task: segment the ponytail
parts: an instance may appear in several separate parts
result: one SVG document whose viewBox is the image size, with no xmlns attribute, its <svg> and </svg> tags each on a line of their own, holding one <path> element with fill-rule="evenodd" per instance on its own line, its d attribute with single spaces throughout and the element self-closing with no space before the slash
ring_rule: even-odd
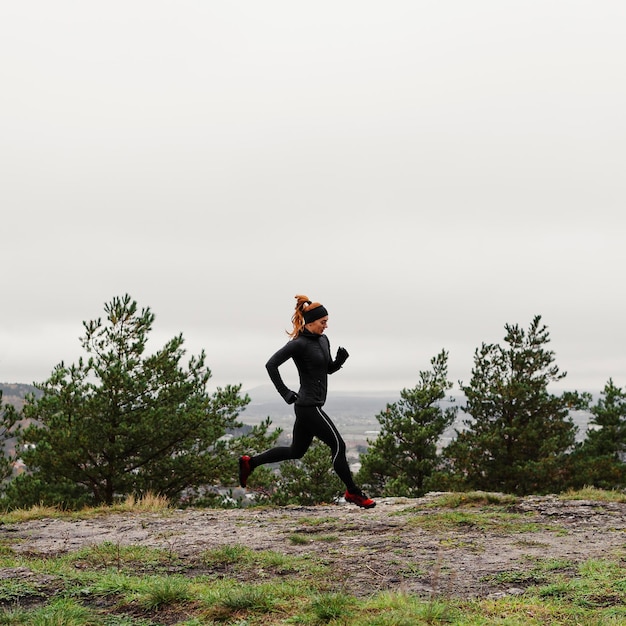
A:
<svg viewBox="0 0 626 626">
<path fill-rule="evenodd" d="M 318 302 L 311 302 L 307 296 L 303 295 L 295 295 L 297 302 L 294 313 L 291 319 L 293 327 L 291 332 L 287 331 L 287 333 L 292 339 L 297 337 L 303 330 L 306 324 L 314 321 L 328 315 L 328 312 L 324 306 Z"/>
<path fill-rule="evenodd" d="M 295 311 L 291 319 L 292 325 L 292 332 L 286 331 L 287 333 L 292 339 L 296 337 L 301 333 L 305 326 L 304 315 L 304 311 L 308 306 L 312 304 L 308 297 L 304 295 L 295 295 L 297 302 L 295 307 Z"/>
</svg>

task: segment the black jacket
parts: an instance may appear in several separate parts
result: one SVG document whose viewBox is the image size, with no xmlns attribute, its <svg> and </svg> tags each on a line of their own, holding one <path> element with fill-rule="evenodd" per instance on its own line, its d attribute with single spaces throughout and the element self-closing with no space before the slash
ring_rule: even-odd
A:
<svg viewBox="0 0 626 626">
<path fill-rule="evenodd" d="M 324 335 L 314 334 L 305 329 L 300 335 L 290 341 L 270 358 L 266 364 L 266 368 L 272 381 L 280 395 L 289 403 L 295 402 L 298 406 L 321 406 L 325 403 L 327 394 L 327 375 L 338 371 L 344 362 L 337 359 L 333 360 L 331 356 L 329 339 Z M 294 392 L 289 389 L 282 380 L 278 367 L 291 358 L 294 362 L 299 374 L 300 388 L 295 399 Z"/>
</svg>

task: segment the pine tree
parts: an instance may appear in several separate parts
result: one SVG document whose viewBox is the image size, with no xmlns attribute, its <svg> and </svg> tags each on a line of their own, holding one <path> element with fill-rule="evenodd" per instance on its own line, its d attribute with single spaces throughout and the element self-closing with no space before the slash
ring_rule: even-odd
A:
<svg viewBox="0 0 626 626">
<path fill-rule="evenodd" d="M 626 390 L 617 387 L 610 378 L 604 388 L 598 401 L 590 409 L 592 416 L 590 420 L 585 440 L 579 448 L 576 455 L 575 480 L 575 487 L 593 486 L 605 489 L 626 488 Z"/>
<path fill-rule="evenodd" d="M 157 493 L 174 500 L 200 486 L 235 483 L 236 459 L 225 433 L 242 425 L 236 419 L 250 399 L 241 395 L 239 385 L 228 385 L 209 394 L 206 386 L 212 374 L 205 364 L 205 351 L 183 363 L 183 337 L 179 334 L 151 355 L 147 353 L 147 341 L 155 317 L 148 307 L 140 310 L 128 294 L 105 305 L 106 321 L 99 319 L 84 323 L 85 335 L 80 341 L 88 356 L 69 366 L 58 364 L 48 380 L 37 386 L 43 394 L 38 400 L 31 396 L 24 408 L 25 416 L 34 421 L 21 436 L 21 455 L 31 473 L 13 486 L 12 496 L 17 503 L 28 504 L 33 499 L 68 505 L 111 503 L 117 498 L 130 494 Z M 267 424 L 253 430 L 249 437 L 249 446 L 264 447 L 275 438 L 265 439 Z"/>
<path fill-rule="evenodd" d="M 0 484 L 12 476 L 14 469 L 14 465 L 17 459 L 14 450 L 16 438 L 19 434 L 20 430 L 20 414 L 13 405 L 3 403 L 3 393 L 0 389 Z"/>
<path fill-rule="evenodd" d="M 448 353 L 444 350 L 431 359 L 432 371 L 420 371 L 418 384 L 413 389 L 402 389 L 399 402 L 386 405 L 386 409 L 376 416 L 381 427 L 376 439 L 368 442 L 370 447 L 361 456 L 361 467 L 357 479 L 375 496 L 400 496 L 415 497 L 423 495 L 427 488 L 428 480 L 438 466 L 438 444 L 443 433 L 455 421 L 456 407 L 442 408 L 441 404 L 452 384 L 448 379 Z"/>
<path fill-rule="evenodd" d="M 549 393 L 548 385 L 561 380 L 567 375 L 554 364 L 555 354 L 546 348 L 550 340 L 546 326 L 542 325 L 540 316 L 535 316 L 527 332 L 516 325 L 506 325 L 505 347 L 495 344 L 484 344 L 475 351 L 471 382 L 462 388 L 468 403 L 461 409 L 470 416 L 464 423 L 465 430 L 457 430 L 455 439 L 445 450 L 445 455 L 449 461 L 458 484 L 464 488 L 494 490 L 517 494 L 542 493 L 562 489 L 568 481 L 564 471 L 566 455 L 573 449 L 577 429 L 570 416 L 570 410 L 584 408 L 589 398 L 574 392 L 566 392 L 559 396 Z"/>
</svg>

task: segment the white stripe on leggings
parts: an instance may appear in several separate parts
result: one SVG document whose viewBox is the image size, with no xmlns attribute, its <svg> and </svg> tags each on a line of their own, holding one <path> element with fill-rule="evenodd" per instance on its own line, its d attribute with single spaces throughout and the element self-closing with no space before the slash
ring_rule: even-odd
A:
<svg viewBox="0 0 626 626">
<path fill-rule="evenodd" d="M 328 425 L 336 440 L 336 450 L 335 454 L 332 459 L 332 463 L 333 467 L 340 450 L 340 445 L 338 436 L 335 428 L 329 418 L 323 412 L 320 407 L 316 407 L 317 410 L 322 418 Z"/>
</svg>

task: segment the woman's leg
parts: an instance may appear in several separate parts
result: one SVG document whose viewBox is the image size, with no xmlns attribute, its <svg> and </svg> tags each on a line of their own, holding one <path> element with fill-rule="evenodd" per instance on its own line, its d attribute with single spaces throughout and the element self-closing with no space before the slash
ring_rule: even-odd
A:
<svg viewBox="0 0 626 626">
<path fill-rule="evenodd" d="M 295 407 L 296 418 L 293 429 L 291 446 L 277 446 L 258 455 L 251 457 L 249 462 L 252 469 L 261 465 L 280 462 L 288 460 L 301 458 L 305 454 L 312 442 L 314 434 L 306 427 L 306 419 L 301 418 L 302 408 Z"/>
<path fill-rule="evenodd" d="M 305 454 L 311 443 L 315 435 L 331 449 L 333 469 L 346 486 L 345 500 L 363 508 L 372 508 L 377 504 L 365 495 L 355 484 L 347 461 L 345 443 L 335 425 L 321 407 L 299 407 L 295 406 L 296 415 L 291 446 L 282 446 L 276 447 L 254 457 L 240 457 L 239 466 L 239 477 L 241 486 L 245 488 L 248 475 L 259 465 L 293 459 L 300 458 Z"/>
<path fill-rule="evenodd" d="M 322 407 L 307 407 L 307 423 L 311 432 L 327 445 L 330 447 L 331 451 L 333 468 L 350 493 L 359 491 L 354 482 L 353 477 L 346 458 L 346 446 L 344 441 L 336 427 L 328 415 L 323 411 Z"/>
<path fill-rule="evenodd" d="M 331 448 L 333 468 L 339 477 L 344 483 L 347 489 L 345 496 L 346 501 L 367 509 L 375 507 L 376 503 L 361 491 L 355 484 L 346 457 L 346 447 L 344 442 L 335 425 L 321 407 L 314 407 L 316 416 L 311 415 L 309 423 L 314 434 Z"/>
</svg>

